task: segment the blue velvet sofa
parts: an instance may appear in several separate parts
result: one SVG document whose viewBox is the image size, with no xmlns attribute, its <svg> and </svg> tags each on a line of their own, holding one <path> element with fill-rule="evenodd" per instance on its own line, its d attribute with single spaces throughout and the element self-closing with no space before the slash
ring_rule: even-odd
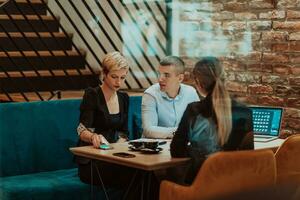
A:
<svg viewBox="0 0 300 200">
<path fill-rule="evenodd" d="M 73 160 L 73 156 L 68 148 L 76 146 L 78 137 L 76 131 L 77 123 L 78 125 L 80 99 L 74 100 L 62 100 L 42 102 L 18 103 L 4 103 L 0 104 L 0 200 L 10 200 L 14 199 L 27 200 L 69 199 L 75 200 L 90 199 L 90 186 L 81 182 L 77 175 L 77 167 Z M 128 124 L 130 132 L 130 140 L 139 136 L 141 130 L 140 126 L 141 100 L 141 96 L 132 96 L 130 100 L 129 117 Z M 112 188 L 108 191 L 111 199 L 118 199 L 120 192 Z M 95 195 L 99 199 L 104 199 L 104 193 L 98 188 Z"/>
</svg>

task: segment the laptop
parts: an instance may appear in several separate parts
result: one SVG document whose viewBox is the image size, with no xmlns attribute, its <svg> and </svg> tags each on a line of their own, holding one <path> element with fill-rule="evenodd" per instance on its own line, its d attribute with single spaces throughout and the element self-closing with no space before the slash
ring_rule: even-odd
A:
<svg viewBox="0 0 300 200">
<path fill-rule="evenodd" d="M 281 124 L 283 109 L 278 107 L 267 107 L 251 106 L 250 108 L 252 111 L 253 123 L 254 141 L 257 142 L 268 142 L 277 139 L 280 133 Z"/>
</svg>

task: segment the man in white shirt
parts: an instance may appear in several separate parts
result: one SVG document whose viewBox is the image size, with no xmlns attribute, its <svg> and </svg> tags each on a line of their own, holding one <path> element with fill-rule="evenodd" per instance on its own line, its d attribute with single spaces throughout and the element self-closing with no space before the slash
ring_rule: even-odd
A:
<svg viewBox="0 0 300 200">
<path fill-rule="evenodd" d="M 167 56 L 161 60 L 160 65 L 158 69 L 158 74 L 159 82 L 149 87 L 144 93 L 142 100 L 142 118 L 143 136 L 147 138 L 173 138 L 173 133 L 177 128 L 183 114 L 188 104 L 192 102 L 199 101 L 198 95 L 195 89 L 191 86 L 186 85 L 182 83 L 184 76 L 184 69 L 185 71 L 184 63 L 179 57 L 173 56 Z"/>
</svg>

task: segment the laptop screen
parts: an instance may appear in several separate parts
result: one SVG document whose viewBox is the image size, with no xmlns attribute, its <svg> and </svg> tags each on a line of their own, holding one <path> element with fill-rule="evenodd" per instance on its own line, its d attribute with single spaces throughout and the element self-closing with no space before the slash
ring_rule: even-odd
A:
<svg viewBox="0 0 300 200">
<path fill-rule="evenodd" d="M 254 134 L 261 135 L 278 136 L 280 132 L 280 128 L 282 115 L 282 108 L 270 107 L 249 107 L 252 111 L 253 120 L 253 124 Z"/>
</svg>

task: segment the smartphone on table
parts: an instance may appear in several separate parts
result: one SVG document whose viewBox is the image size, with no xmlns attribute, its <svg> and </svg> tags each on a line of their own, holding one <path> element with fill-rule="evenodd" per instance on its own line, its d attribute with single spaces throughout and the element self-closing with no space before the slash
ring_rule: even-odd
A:
<svg viewBox="0 0 300 200">
<path fill-rule="evenodd" d="M 108 150 L 113 149 L 113 147 L 107 144 L 103 143 L 101 144 L 100 144 L 99 148 L 103 150 Z"/>
</svg>

